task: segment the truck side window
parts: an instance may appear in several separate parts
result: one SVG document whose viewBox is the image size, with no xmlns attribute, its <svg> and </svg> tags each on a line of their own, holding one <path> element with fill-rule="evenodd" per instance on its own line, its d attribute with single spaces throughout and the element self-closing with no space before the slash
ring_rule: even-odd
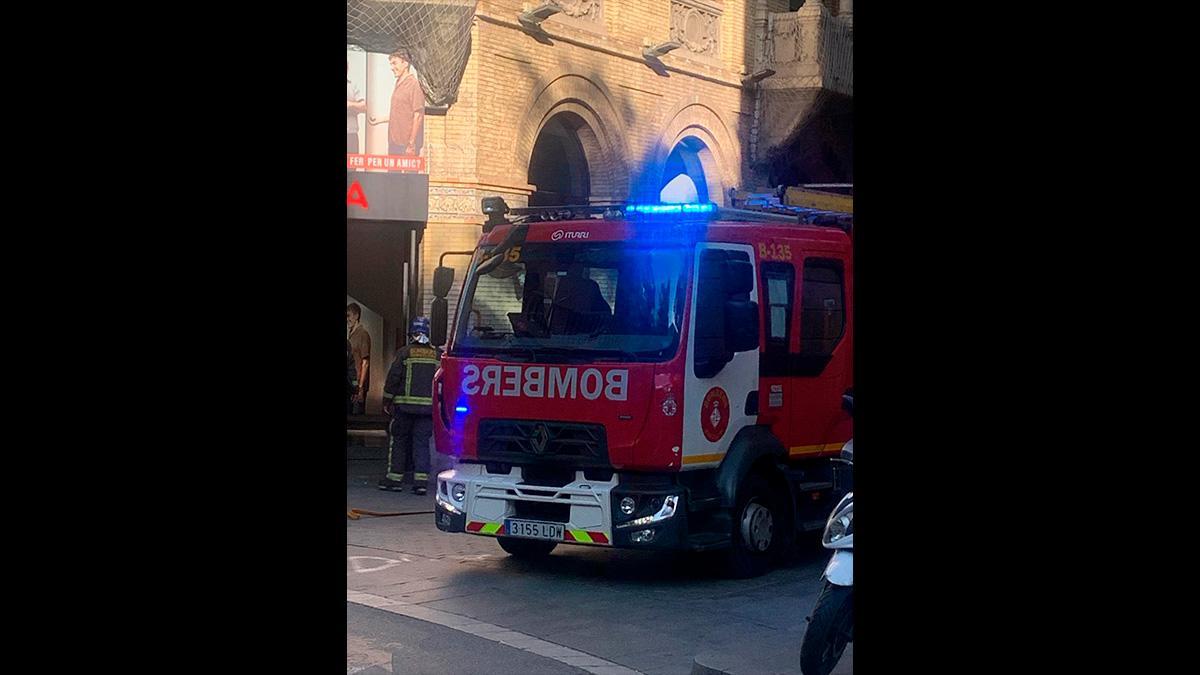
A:
<svg viewBox="0 0 1200 675">
<path fill-rule="evenodd" d="M 829 259 L 811 258 L 804 261 L 801 295 L 800 353 L 802 357 L 826 359 L 830 356 L 843 335 L 845 326 L 843 268 L 841 261 Z"/>
<path fill-rule="evenodd" d="M 788 354 L 791 335 L 790 329 L 794 302 L 795 270 L 792 264 L 779 262 L 763 262 L 762 269 L 764 295 L 765 335 L 765 350 L 760 365 L 760 375 L 765 376 L 780 376 L 788 374 Z"/>
</svg>

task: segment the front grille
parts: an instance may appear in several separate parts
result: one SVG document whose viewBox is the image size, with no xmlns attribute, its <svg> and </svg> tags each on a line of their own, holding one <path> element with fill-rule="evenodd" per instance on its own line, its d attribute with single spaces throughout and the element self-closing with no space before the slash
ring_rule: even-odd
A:
<svg viewBox="0 0 1200 675">
<path fill-rule="evenodd" d="M 610 467 L 604 425 L 530 420 L 507 420 L 487 419 L 480 422 L 478 456 L 483 462 L 502 462 L 522 465 L 542 463 L 568 465 L 575 467 Z"/>
</svg>

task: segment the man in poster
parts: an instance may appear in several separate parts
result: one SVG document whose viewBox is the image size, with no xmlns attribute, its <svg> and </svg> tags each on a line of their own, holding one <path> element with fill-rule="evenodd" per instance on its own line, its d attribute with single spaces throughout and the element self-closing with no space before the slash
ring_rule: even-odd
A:
<svg viewBox="0 0 1200 675">
<path fill-rule="evenodd" d="M 360 152 L 358 115 L 367 111 L 366 103 L 359 91 L 358 87 L 349 79 L 349 61 L 347 61 L 347 153 L 355 154 Z"/>
<path fill-rule="evenodd" d="M 390 103 L 389 116 L 382 119 L 371 117 L 368 122 L 372 125 L 388 123 L 389 155 L 404 155 L 415 156 L 420 154 L 423 144 L 424 94 L 417 79 L 410 71 L 410 65 L 406 55 L 396 51 L 388 57 L 389 63 L 396 80 Z"/>
</svg>

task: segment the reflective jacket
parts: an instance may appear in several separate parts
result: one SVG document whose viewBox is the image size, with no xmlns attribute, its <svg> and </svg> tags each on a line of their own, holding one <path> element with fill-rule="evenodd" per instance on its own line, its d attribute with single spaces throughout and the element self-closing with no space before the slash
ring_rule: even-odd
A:
<svg viewBox="0 0 1200 675">
<path fill-rule="evenodd" d="M 432 399 L 433 377 L 439 365 L 441 350 L 428 345 L 413 342 L 398 351 L 387 375 L 384 390 L 384 397 L 393 401 L 395 410 L 406 413 L 428 415 L 432 413 Z"/>
</svg>

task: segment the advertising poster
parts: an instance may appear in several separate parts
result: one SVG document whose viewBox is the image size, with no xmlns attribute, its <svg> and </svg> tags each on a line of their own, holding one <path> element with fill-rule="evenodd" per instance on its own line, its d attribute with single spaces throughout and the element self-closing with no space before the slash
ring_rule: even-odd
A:
<svg viewBox="0 0 1200 675">
<path fill-rule="evenodd" d="M 426 173 L 424 139 L 425 98 L 415 70 L 404 53 L 386 55 L 347 49 L 347 169 L 354 171 Z"/>
</svg>

